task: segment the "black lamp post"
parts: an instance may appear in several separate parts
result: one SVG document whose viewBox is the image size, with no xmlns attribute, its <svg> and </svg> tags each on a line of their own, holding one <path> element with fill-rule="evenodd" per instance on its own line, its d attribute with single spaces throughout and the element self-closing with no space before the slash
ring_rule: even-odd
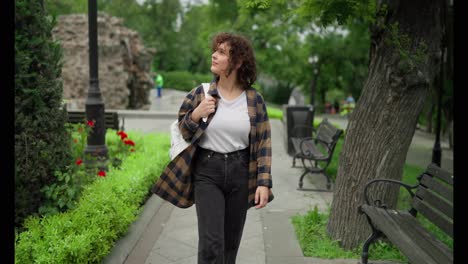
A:
<svg viewBox="0 0 468 264">
<path fill-rule="evenodd" d="M 318 56 L 314 55 L 315 56 L 309 57 L 308 62 L 312 64 L 312 77 L 310 95 L 310 103 L 314 108 L 315 106 L 315 99 L 316 89 L 318 70 L 317 68 Z"/>
<path fill-rule="evenodd" d="M 432 162 L 436 164 L 440 167 L 441 163 L 442 152 L 440 144 L 441 122 L 441 110 L 442 106 L 443 88 L 444 82 L 445 80 L 444 69 L 446 61 L 445 58 L 445 47 L 442 47 L 441 62 L 440 71 L 439 75 L 437 79 L 438 80 L 437 84 L 437 95 L 438 99 L 437 108 L 436 132 L 436 136 L 432 154 Z"/>
<path fill-rule="evenodd" d="M 433 149 L 432 156 L 432 162 L 436 164 L 440 167 L 441 165 L 441 159 L 442 153 L 440 144 L 440 140 L 441 120 L 441 104 L 442 90 L 441 85 L 442 81 L 439 81 L 438 94 L 438 108 L 437 112 L 436 129 L 436 137 Z"/>
<path fill-rule="evenodd" d="M 446 33 L 444 32 L 442 37 L 441 44 L 441 58 L 439 75 L 437 79 L 439 81 L 435 84 L 437 85 L 438 103 L 437 115 L 436 128 L 436 137 L 433 149 L 432 158 L 432 162 L 441 167 L 441 162 L 442 152 L 440 144 L 441 122 L 441 111 L 442 105 L 443 89 L 445 82 L 445 67 L 447 62 L 446 53 L 447 44 L 446 37 Z M 447 12 L 449 7 L 453 4 L 450 2 L 448 7 L 446 2 L 444 8 L 441 18 L 445 26 L 445 30 L 447 30 Z M 448 1 L 449 2 L 453 1 Z"/>
<path fill-rule="evenodd" d="M 105 142 L 105 134 L 106 130 L 104 120 L 104 105 L 99 88 L 98 69 L 97 19 L 97 0 L 88 0 L 88 15 L 89 37 L 89 54 L 90 84 L 87 98 L 85 106 L 87 120 L 90 120 L 94 122 L 94 126 L 87 139 L 87 145 L 84 151 L 85 156 L 89 164 L 94 164 L 95 158 L 99 161 L 104 161 L 107 159 L 108 151 Z M 106 169 L 106 166 L 98 165 L 102 169 Z"/>
</svg>

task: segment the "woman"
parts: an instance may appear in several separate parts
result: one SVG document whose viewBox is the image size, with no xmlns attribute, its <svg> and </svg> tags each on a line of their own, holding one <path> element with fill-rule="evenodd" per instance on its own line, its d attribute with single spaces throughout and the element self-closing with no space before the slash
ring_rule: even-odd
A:
<svg viewBox="0 0 468 264">
<path fill-rule="evenodd" d="M 263 208 L 272 198 L 270 126 L 265 104 L 262 97 L 250 86 L 256 81 L 256 66 L 252 46 L 244 37 L 229 33 L 219 33 L 212 40 L 212 59 L 211 70 L 214 75 L 206 99 L 202 86 L 193 89 L 186 97 L 179 111 L 179 127 L 184 139 L 193 143 L 169 164 L 154 187 L 153 192 L 177 206 L 184 208 L 191 206 L 195 202 L 197 214 L 199 239 L 198 250 L 198 263 L 235 263 L 236 258 L 241 239 L 248 209 L 253 206 L 258 209 Z M 202 121 L 203 117 L 208 117 L 207 122 Z"/>
</svg>

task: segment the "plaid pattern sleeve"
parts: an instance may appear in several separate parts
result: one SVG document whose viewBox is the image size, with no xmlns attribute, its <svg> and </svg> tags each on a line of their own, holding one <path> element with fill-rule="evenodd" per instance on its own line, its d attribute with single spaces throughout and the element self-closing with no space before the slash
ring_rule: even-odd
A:
<svg viewBox="0 0 468 264">
<path fill-rule="evenodd" d="M 271 144 L 271 128 L 267 112 L 266 105 L 261 95 L 257 93 L 257 111 L 256 120 L 257 128 L 256 139 L 258 143 L 257 152 L 257 186 L 266 186 L 272 189 L 271 166 L 271 159 L 272 155 Z"/>
<path fill-rule="evenodd" d="M 191 118 L 191 115 L 193 111 L 202 99 L 200 94 L 203 92 L 202 85 L 193 89 L 185 98 L 179 110 L 178 116 L 179 124 L 179 128 L 184 139 L 187 140 L 191 140 L 195 133 L 199 127 L 199 123 L 194 122 Z"/>
</svg>

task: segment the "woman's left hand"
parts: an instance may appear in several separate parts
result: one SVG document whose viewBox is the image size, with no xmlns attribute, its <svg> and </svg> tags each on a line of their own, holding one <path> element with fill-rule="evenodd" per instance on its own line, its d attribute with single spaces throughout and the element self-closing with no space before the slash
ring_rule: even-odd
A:
<svg viewBox="0 0 468 264">
<path fill-rule="evenodd" d="M 258 204 L 254 207 L 257 209 L 259 209 L 265 207 L 268 202 L 268 200 L 269 188 L 265 186 L 258 186 L 256 190 L 255 197 L 255 204 Z"/>
</svg>

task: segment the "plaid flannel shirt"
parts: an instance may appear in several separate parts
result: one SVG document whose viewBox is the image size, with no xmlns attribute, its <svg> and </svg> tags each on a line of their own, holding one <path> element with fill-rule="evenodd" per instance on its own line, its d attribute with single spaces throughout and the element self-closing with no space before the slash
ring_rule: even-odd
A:
<svg viewBox="0 0 468 264">
<path fill-rule="evenodd" d="M 193 111 L 205 97 L 202 85 L 200 85 L 188 93 L 181 106 L 178 114 L 179 126 L 183 138 L 192 143 L 183 151 L 169 163 L 152 189 L 152 192 L 169 202 L 180 208 L 187 208 L 193 205 L 194 201 L 194 197 L 191 162 L 194 157 L 197 145 L 206 128 L 212 119 L 215 113 L 211 114 L 208 118 L 207 122 L 196 123 L 190 118 Z M 248 112 L 250 119 L 251 130 L 249 135 L 250 149 L 249 176 L 248 186 L 249 190 L 248 200 L 249 208 L 255 205 L 254 200 L 257 186 L 264 186 L 269 187 L 269 201 L 273 200 L 273 195 L 271 191 L 272 186 L 271 167 L 271 130 L 266 108 L 263 97 L 252 88 L 246 89 Z M 211 82 L 208 94 L 219 99 L 218 91 L 215 83 Z"/>
</svg>

